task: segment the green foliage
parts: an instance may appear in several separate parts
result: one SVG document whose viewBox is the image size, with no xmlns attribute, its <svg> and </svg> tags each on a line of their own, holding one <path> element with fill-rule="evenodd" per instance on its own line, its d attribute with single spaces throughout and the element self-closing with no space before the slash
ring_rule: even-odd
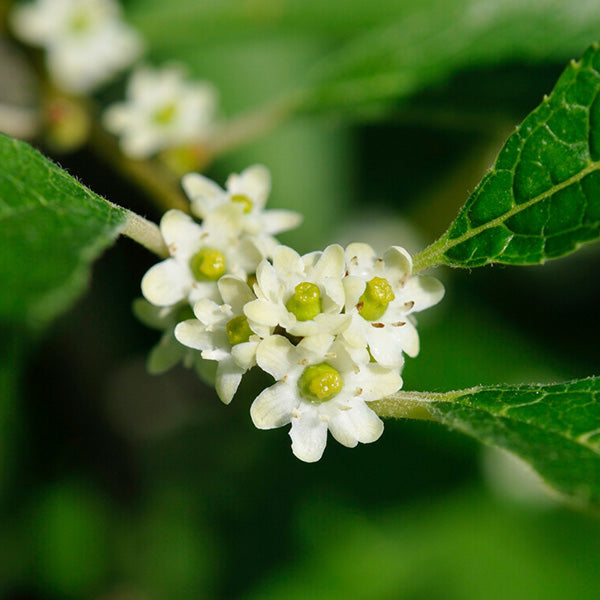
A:
<svg viewBox="0 0 600 600">
<path fill-rule="evenodd" d="M 160 489 L 150 497 L 150 501 L 131 519 L 131 515 L 121 524 L 117 533 L 117 555 L 122 565 L 122 578 L 134 583 L 151 597 L 162 598 L 197 599 L 210 597 L 210 593 L 204 593 L 208 586 L 208 566 L 213 558 L 206 533 L 199 535 L 206 527 L 193 511 L 194 499 L 187 489 Z"/>
<path fill-rule="evenodd" d="M 531 2 L 460 0 L 450 3 L 445 0 L 387 0 L 375 3 L 364 0 L 349 3 L 340 0 L 324 3 L 317 0 L 263 0 L 252 2 L 245 0 L 215 0 L 200 3 L 193 0 L 169 3 L 152 0 L 135 0 L 129 10 L 129 17 L 149 40 L 153 53 L 162 58 L 178 58 L 193 66 L 199 76 L 207 76 L 228 92 L 224 95 L 228 101 L 237 93 L 247 108 L 254 95 L 272 84 L 253 64 L 255 56 L 268 57 L 265 48 L 281 44 L 303 54 L 304 81 L 298 81 L 297 71 L 289 70 L 287 79 L 273 93 L 299 87 L 305 92 L 298 109 L 306 111 L 339 110 L 346 112 L 369 111 L 369 118 L 382 118 L 388 111 L 370 110 L 380 104 L 401 99 L 448 78 L 456 71 L 476 65 L 487 65 L 522 59 L 537 61 L 564 60 L 583 51 L 586 40 L 594 39 L 600 26 L 600 17 L 593 3 L 565 3 L 561 0 L 536 0 Z M 262 84 L 250 89 L 237 79 L 245 75 L 241 68 L 231 77 L 232 60 L 245 62 Z M 323 55 L 323 47 L 331 52 L 315 66 L 315 58 Z"/>
<path fill-rule="evenodd" d="M 560 78 L 553 92 L 530 114 L 506 143 L 495 164 L 461 210 L 457 218 L 443 236 L 415 259 L 417 269 L 439 263 L 457 267 L 473 267 L 493 263 L 520 264 L 536 264 L 568 254 L 584 243 L 597 240 L 600 236 L 600 104 L 597 97 L 600 92 L 600 48 L 594 44 L 578 62 L 572 62 Z"/>
<path fill-rule="evenodd" d="M 97 490 L 86 489 L 77 483 L 68 482 L 54 485 L 43 493 L 35 506 L 32 517 L 34 565 L 38 577 L 44 585 L 64 598 L 80 598 L 91 594 L 101 582 L 109 562 L 108 537 L 109 512 Z"/>
<path fill-rule="evenodd" d="M 580 505 L 600 506 L 600 377 L 595 377 L 562 384 L 546 385 L 489 386 L 441 394 L 422 394 L 420 403 L 418 394 L 413 395 L 414 408 L 425 409 L 434 419 L 474 437 L 483 443 L 500 447 L 517 455 L 533 466 L 550 485 Z M 403 398 L 409 398 L 400 393 L 397 399 L 392 398 L 378 403 L 377 411 L 384 416 L 399 416 L 404 405 Z"/>
<path fill-rule="evenodd" d="M 2 232 L 0 251 L 0 321 L 10 321 L 32 328 L 38 328 L 67 308 L 82 291 L 88 279 L 91 262 L 117 237 L 127 218 L 127 212 L 94 194 L 57 166 L 26 144 L 0 134 L 0 225 Z"/>
<path fill-rule="evenodd" d="M 355 38 L 311 73 L 313 83 L 307 94 L 306 107 L 320 109 L 329 108 L 352 111 L 364 105 L 404 98 L 422 89 L 447 79 L 451 74 L 468 67 L 522 59 L 546 61 L 552 57 L 565 57 L 583 50 L 577 39 L 593 39 L 597 36 L 598 16 L 589 5 L 588 21 L 583 20 L 581 7 L 567 6 L 559 0 L 518 3 L 503 1 L 489 5 L 477 0 L 464 0 L 450 4 L 442 0 L 434 0 L 424 3 L 406 2 L 395 20 L 386 19 L 379 26 Z M 532 25 L 538 21 L 537 35 L 532 35 Z M 387 111 L 376 111 L 374 115 L 385 115 Z"/>
<path fill-rule="evenodd" d="M 300 551 L 282 570 L 267 577 L 250 593 L 243 596 L 249 600 L 301 600 L 308 597 L 314 600 L 328 600 L 332 598 L 367 598 L 371 600 L 387 600 L 394 598 L 441 600 L 491 600 L 543 598 L 547 600 L 566 600 L 591 597 L 588 591 L 600 585 L 600 525 L 575 512 L 557 511 L 527 512 L 504 506 L 473 487 L 438 499 L 426 498 L 414 505 L 368 512 L 346 505 L 343 501 L 315 496 L 300 512 L 297 525 Z"/>
</svg>

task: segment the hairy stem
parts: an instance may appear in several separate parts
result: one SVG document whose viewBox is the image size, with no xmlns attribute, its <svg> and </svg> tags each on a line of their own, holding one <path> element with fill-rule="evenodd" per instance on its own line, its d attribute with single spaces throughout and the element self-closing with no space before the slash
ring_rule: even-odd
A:
<svg viewBox="0 0 600 600">
<path fill-rule="evenodd" d="M 406 418 L 422 420 L 436 420 L 431 414 L 428 409 L 428 404 L 443 402 L 452 402 L 459 396 L 464 395 L 466 390 L 441 393 L 424 392 L 406 391 L 400 391 L 386 398 L 376 401 L 370 402 L 369 406 L 377 414 L 381 417 L 388 418 Z"/>
<path fill-rule="evenodd" d="M 157 225 L 150 221 L 131 211 L 128 211 L 128 218 L 123 229 L 122 234 L 132 239 L 161 258 L 166 258 L 169 254 L 168 250 L 161 235 L 160 231 Z"/>
</svg>

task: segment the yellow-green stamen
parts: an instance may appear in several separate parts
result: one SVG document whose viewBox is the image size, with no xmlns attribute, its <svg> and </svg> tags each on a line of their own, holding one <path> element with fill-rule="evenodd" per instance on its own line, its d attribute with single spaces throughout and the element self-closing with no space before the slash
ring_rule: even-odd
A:
<svg viewBox="0 0 600 600">
<path fill-rule="evenodd" d="M 243 212 L 248 213 L 252 210 L 252 202 L 246 195 L 240 194 L 235 194 L 231 196 L 231 201 L 239 203 L 243 206 Z"/>
<path fill-rule="evenodd" d="M 308 366 L 304 370 L 298 381 L 298 388 L 302 397 L 312 402 L 321 403 L 330 400 L 340 392 L 343 386 L 343 379 L 338 371 L 325 362 L 320 364 Z"/>
<path fill-rule="evenodd" d="M 238 344 L 248 342 L 253 333 L 249 326 L 247 317 L 244 315 L 240 315 L 235 317 L 228 322 L 226 326 L 226 331 L 228 339 L 231 345 L 234 346 Z"/>
<path fill-rule="evenodd" d="M 226 271 L 226 263 L 225 258 L 222 253 L 215 249 L 206 247 L 202 249 L 192 257 L 189 264 L 195 278 L 199 281 L 217 281 Z"/>
<path fill-rule="evenodd" d="M 71 31 L 80 33 L 85 31 L 89 28 L 91 24 L 91 20 L 89 15 L 86 11 L 82 11 L 73 15 L 70 21 L 70 27 Z"/>
<path fill-rule="evenodd" d="M 395 296 L 390 285 L 386 279 L 379 277 L 375 277 L 367 283 L 364 292 L 359 299 L 357 306 L 359 314 L 366 320 L 373 321 L 380 318 L 385 312 L 390 302 L 394 300 Z"/>
<path fill-rule="evenodd" d="M 173 120 L 177 111 L 176 103 L 172 102 L 164 106 L 154 113 L 153 120 L 156 124 L 161 125 L 169 125 Z"/>
<path fill-rule="evenodd" d="M 294 314 L 299 321 L 304 321 L 312 319 L 322 312 L 322 306 L 319 287 L 316 284 L 308 282 L 302 282 L 295 286 L 295 292 L 288 300 L 285 305 L 288 311 Z"/>
</svg>

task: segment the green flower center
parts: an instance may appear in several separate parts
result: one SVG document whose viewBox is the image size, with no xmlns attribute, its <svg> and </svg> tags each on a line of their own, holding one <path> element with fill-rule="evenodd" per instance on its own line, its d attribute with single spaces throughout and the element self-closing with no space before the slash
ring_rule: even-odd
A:
<svg viewBox="0 0 600 600">
<path fill-rule="evenodd" d="M 252 210 L 252 202 L 246 195 L 240 194 L 235 194 L 231 196 L 231 201 L 239 203 L 243 206 L 243 212 L 248 213 Z"/>
<path fill-rule="evenodd" d="M 320 403 L 328 401 L 337 395 L 341 390 L 343 386 L 343 379 L 338 371 L 325 362 L 320 364 L 308 366 L 304 370 L 298 381 L 298 388 L 302 397 L 312 402 Z"/>
<path fill-rule="evenodd" d="M 299 321 L 304 321 L 312 319 L 322 312 L 322 306 L 319 287 L 316 284 L 308 282 L 301 282 L 295 286 L 295 292 L 288 300 L 285 305 L 288 311 L 294 314 Z"/>
<path fill-rule="evenodd" d="M 69 25 L 72 32 L 79 33 L 83 32 L 89 29 L 92 22 L 89 14 L 85 10 L 75 13 L 71 19 Z"/>
<path fill-rule="evenodd" d="M 177 106 L 175 102 L 172 102 L 157 110 L 154 114 L 152 118 L 155 123 L 159 125 L 169 125 L 173 120 L 176 114 L 177 110 Z"/>
<path fill-rule="evenodd" d="M 386 279 L 379 277 L 375 277 L 367 283 L 364 292 L 359 299 L 357 306 L 359 314 L 366 320 L 371 321 L 379 319 L 385 312 L 390 302 L 394 300 L 395 296 L 390 285 Z"/>
<path fill-rule="evenodd" d="M 228 322 L 226 326 L 226 331 L 228 339 L 231 345 L 234 346 L 238 344 L 248 342 L 253 333 L 249 326 L 247 317 L 244 314 L 239 316 L 235 317 Z"/>
<path fill-rule="evenodd" d="M 226 272 L 226 263 L 225 258 L 221 252 L 213 248 L 206 247 L 202 249 L 191 258 L 189 264 L 195 278 L 199 281 L 216 281 Z"/>
</svg>

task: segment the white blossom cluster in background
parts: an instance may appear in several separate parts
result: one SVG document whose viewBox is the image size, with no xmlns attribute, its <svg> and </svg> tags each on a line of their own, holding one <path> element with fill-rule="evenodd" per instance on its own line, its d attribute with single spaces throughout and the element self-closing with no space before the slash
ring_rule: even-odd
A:
<svg viewBox="0 0 600 600">
<path fill-rule="evenodd" d="M 106 82 L 121 70 L 127 67 L 141 55 L 142 45 L 139 35 L 122 21 L 119 5 L 112 0 L 38 0 L 17 6 L 11 16 L 12 27 L 17 37 L 30 44 L 43 47 L 46 52 L 46 63 L 50 76 L 57 86 L 68 92 L 87 93 Z"/>
<path fill-rule="evenodd" d="M 122 150 L 127 155 L 136 158 L 145 158 L 163 149 L 202 141 L 213 129 L 218 101 L 218 95 L 211 83 L 187 81 L 183 70 L 175 64 L 158 70 L 140 66 L 132 75 L 127 86 L 126 101 L 111 106 L 105 111 L 103 121 L 106 128 L 112 133 L 120 137 Z"/>
<path fill-rule="evenodd" d="M 207 378 L 207 360 L 217 365 L 213 383 L 222 402 L 230 403 L 244 374 L 255 365 L 272 376 L 276 383 L 261 392 L 251 405 L 251 418 L 258 428 L 269 429 L 291 424 L 292 451 L 300 459 L 311 463 L 320 459 L 325 448 L 328 429 L 336 440 L 349 447 L 378 440 L 384 425 L 367 404 L 396 392 L 402 385 L 401 373 L 405 355 L 416 356 L 420 347 L 413 314 L 440 302 L 445 290 L 439 281 L 431 276 L 412 276 L 412 258 L 402 247 L 390 247 L 381 258 L 366 244 L 335 245 L 301 256 L 272 236 L 298 226 L 301 216 L 290 211 L 264 209 L 270 189 L 269 171 L 257 164 L 228 179 L 224 190 L 201 174 L 187 174 L 181 182 L 190 200 L 190 210 L 200 222 L 180 211 L 170 210 L 161 219 L 160 230 L 171 256 L 151 268 L 142 279 L 143 300 L 137 301 L 135 311 L 145 323 L 165 331 L 160 342 L 150 355 L 149 369 L 160 373 L 181 360 Z"/>
<path fill-rule="evenodd" d="M 27 44 L 43 47 L 45 54 L 45 63 L 50 81 L 64 93 L 82 95 L 93 93 L 101 86 L 109 82 L 120 72 L 132 66 L 141 57 L 144 44 L 139 34 L 123 21 L 119 4 L 114 0 L 36 0 L 17 4 L 9 17 L 15 36 Z M 103 116 L 103 123 L 107 130 L 119 137 L 122 153 L 136 159 L 149 157 L 165 149 L 187 147 L 202 143 L 214 127 L 219 96 L 210 82 L 188 80 L 183 65 L 170 64 L 157 70 L 146 65 L 136 66 L 128 81 L 125 100 L 108 107 Z"/>
</svg>

